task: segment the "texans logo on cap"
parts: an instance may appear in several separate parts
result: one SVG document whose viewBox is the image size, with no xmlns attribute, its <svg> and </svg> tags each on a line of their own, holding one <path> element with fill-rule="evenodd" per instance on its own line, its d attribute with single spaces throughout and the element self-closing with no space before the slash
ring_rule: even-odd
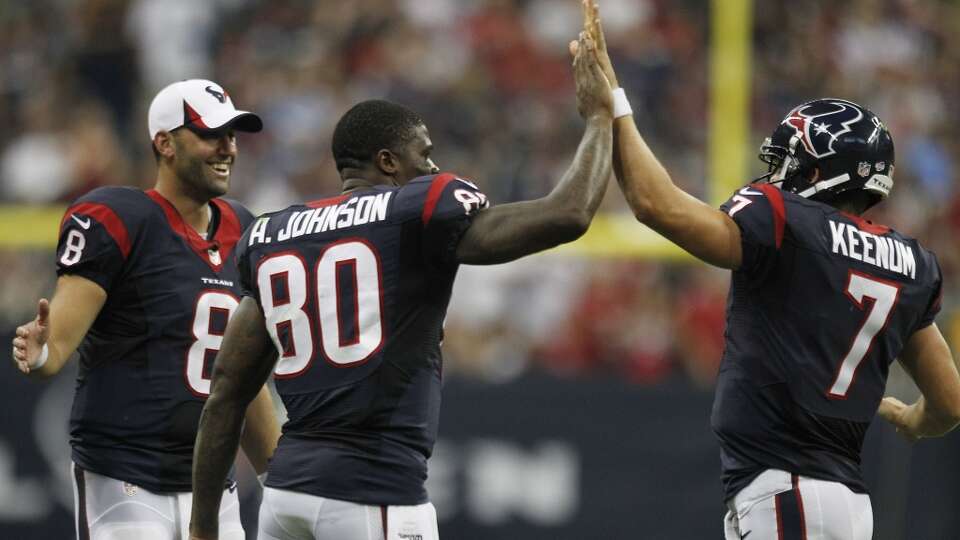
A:
<svg viewBox="0 0 960 540">
<path fill-rule="evenodd" d="M 213 86 L 206 86 L 205 91 L 210 94 L 215 98 L 222 104 L 226 102 L 226 92 L 219 92 L 215 90 Z"/>
</svg>

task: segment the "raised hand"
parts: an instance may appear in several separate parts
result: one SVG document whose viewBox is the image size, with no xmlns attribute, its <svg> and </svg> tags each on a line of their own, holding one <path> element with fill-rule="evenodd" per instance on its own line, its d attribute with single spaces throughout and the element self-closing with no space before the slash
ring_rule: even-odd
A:
<svg viewBox="0 0 960 540">
<path fill-rule="evenodd" d="M 594 0 L 581 0 L 582 8 L 584 16 L 584 29 L 590 36 L 596 44 L 598 62 L 603 72 L 612 88 L 618 88 L 619 84 L 614 70 L 608 54 L 605 38 L 600 19 L 598 3 Z"/>
<path fill-rule="evenodd" d="M 50 307 L 47 299 L 39 299 L 36 318 L 28 323 L 20 326 L 16 329 L 15 337 L 12 342 L 13 346 L 13 359 L 18 369 L 25 374 L 30 374 L 31 366 L 35 365 L 41 353 L 42 348 L 49 336 L 49 319 Z"/>
<path fill-rule="evenodd" d="M 595 43 L 585 30 L 580 33 L 579 40 L 570 43 L 570 51 L 574 55 L 573 64 L 576 87 L 577 105 L 580 115 L 585 119 L 597 116 L 601 116 L 612 119 L 613 109 L 612 90 L 598 62 Z"/>
</svg>

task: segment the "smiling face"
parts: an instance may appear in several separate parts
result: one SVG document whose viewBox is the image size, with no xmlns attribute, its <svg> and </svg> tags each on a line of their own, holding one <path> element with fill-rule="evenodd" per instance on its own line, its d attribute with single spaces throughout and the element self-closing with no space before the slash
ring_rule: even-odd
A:
<svg viewBox="0 0 960 540">
<path fill-rule="evenodd" d="M 175 151 L 172 164 L 173 169 L 183 188 L 201 198 L 211 198 L 227 194 L 231 170 L 237 154 L 236 138 L 233 130 L 205 132 L 197 132 L 187 128 L 180 128 L 171 133 Z"/>
</svg>

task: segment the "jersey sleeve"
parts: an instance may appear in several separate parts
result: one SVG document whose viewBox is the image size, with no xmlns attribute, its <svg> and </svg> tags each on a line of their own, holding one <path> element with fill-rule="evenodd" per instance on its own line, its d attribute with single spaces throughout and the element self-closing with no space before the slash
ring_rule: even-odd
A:
<svg viewBox="0 0 960 540">
<path fill-rule="evenodd" d="M 57 275 L 77 275 L 93 281 L 105 290 L 109 292 L 113 284 L 122 273 L 131 248 L 131 236 L 126 224 L 114 208 L 101 197 L 84 197 L 68 208 L 61 222 L 57 251 Z"/>
<path fill-rule="evenodd" d="M 251 234 L 253 227 L 248 227 L 241 237 L 232 255 L 238 268 L 240 294 L 243 296 L 250 296 L 260 304 L 259 292 L 255 277 L 252 272 L 253 266 L 250 259 L 253 252 L 249 247 Z"/>
<path fill-rule="evenodd" d="M 769 184 L 753 184 L 739 190 L 727 201 L 720 208 L 734 220 L 740 230 L 741 235 L 742 257 L 741 270 L 750 273 L 758 272 L 773 260 L 782 244 L 786 226 L 786 213 L 783 198 L 779 189 Z"/>
<path fill-rule="evenodd" d="M 424 230 L 424 256 L 429 263 L 435 266 L 442 267 L 456 264 L 456 252 L 459 242 L 477 213 L 489 207 L 489 202 L 485 194 L 474 183 L 449 173 L 437 175 L 433 180 L 427 192 L 421 218 Z"/>
<path fill-rule="evenodd" d="M 934 254 L 928 253 L 932 262 L 933 275 L 932 282 L 933 280 L 932 294 L 924 312 L 913 331 L 922 329 L 932 324 L 939 313 L 941 309 L 942 291 L 942 273 L 938 262 Z"/>
</svg>

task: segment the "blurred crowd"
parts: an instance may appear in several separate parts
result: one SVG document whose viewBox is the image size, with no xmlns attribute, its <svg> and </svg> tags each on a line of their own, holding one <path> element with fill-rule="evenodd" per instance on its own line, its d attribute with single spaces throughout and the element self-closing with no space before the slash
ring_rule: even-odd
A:
<svg viewBox="0 0 960 540">
<path fill-rule="evenodd" d="M 63 204 L 101 184 L 152 186 L 154 166 L 145 119 L 149 98 L 171 81 L 193 77 L 212 78 L 227 88 L 238 107 L 259 112 L 267 126 L 263 134 L 242 137 L 230 195 L 259 212 L 339 192 L 339 180 L 328 148 L 334 123 L 353 103 L 370 97 L 397 100 L 420 112 L 429 126 L 439 166 L 475 180 L 496 203 L 544 195 L 564 172 L 583 130 L 575 109 L 566 43 L 580 30 L 581 18 L 576 0 L 6 0 L 0 4 L 0 174 L 0 204 Z M 814 97 L 837 96 L 863 103 L 886 121 L 897 143 L 897 167 L 893 197 L 867 217 L 916 236 L 937 253 L 945 272 L 944 312 L 939 321 L 955 348 L 960 348 L 960 254 L 951 240 L 960 233 L 960 198 L 954 182 L 954 158 L 960 149 L 960 40 L 950 38 L 960 23 L 960 4 L 944 0 L 802 0 L 793 2 L 764 2 L 754 21 L 751 144 L 758 146 L 792 105 Z M 589 259 L 548 254 L 499 268 L 463 268 L 446 326 L 447 372 L 500 380 L 536 369 L 571 375 L 612 374 L 644 385 L 679 375 L 709 387 L 721 352 L 727 274 L 696 263 L 671 263 L 616 256 Z M 641 130 L 680 186 L 701 198 L 706 196 L 709 5 L 706 0 L 601 0 L 609 44 L 621 83 L 628 90 Z M 49 251 L 0 251 L 0 262 L 8 284 L 0 292 L 0 324 L 7 329 L 32 314 L 35 298 L 52 290 L 54 258 Z M 612 186 L 603 212 L 625 212 L 621 194 Z"/>
</svg>

